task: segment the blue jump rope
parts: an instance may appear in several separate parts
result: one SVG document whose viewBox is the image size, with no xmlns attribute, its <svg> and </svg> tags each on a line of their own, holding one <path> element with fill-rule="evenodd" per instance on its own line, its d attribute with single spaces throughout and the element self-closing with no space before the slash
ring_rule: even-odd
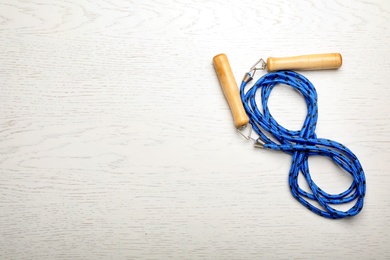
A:
<svg viewBox="0 0 390 260">
<path fill-rule="evenodd" d="M 362 209 L 366 188 L 366 183 L 364 171 L 356 155 L 344 145 L 332 140 L 317 137 L 315 132 L 318 116 L 317 93 L 312 83 L 302 75 L 296 72 L 287 70 L 267 73 L 259 79 L 252 87 L 248 86 L 256 70 L 252 68 L 252 72 L 247 73 L 240 86 L 240 97 L 251 127 L 257 134 L 259 138 L 255 140 L 255 146 L 261 148 L 282 151 L 292 156 L 292 162 L 288 177 L 289 185 L 292 194 L 300 203 L 313 212 L 323 217 L 334 219 L 356 216 Z M 298 131 L 289 130 L 279 124 L 272 116 L 268 107 L 268 99 L 273 88 L 281 84 L 288 85 L 296 90 L 304 97 L 308 110 L 302 129 Z M 312 180 L 308 164 L 309 156 L 326 156 L 352 176 L 353 180 L 348 189 L 338 194 L 329 194 L 323 190 Z M 226 89 L 226 82 L 223 77 L 229 74 L 230 66 L 221 68 L 216 61 L 214 57 L 214 64 L 226 97 L 228 99 L 227 91 L 234 90 L 234 86 L 230 89 Z M 305 191 L 299 186 L 298 179 L 299 174 L 302 174 L 310 189 L 310 192 Z M 348 203 L 354 206 L 345 211 L 338 210 L 334 206 Z M 255 97 L 259 94 L 261 95 L 261 108 L 260 110 Z M 233 102 L 229 102 L 230 107 L 234 112 Z M 271 140 L 265 133 L 272 136 L 275 141 Z M 320 206 L 313 205 L 313 201 L 317 202 Z"/>
</svg>

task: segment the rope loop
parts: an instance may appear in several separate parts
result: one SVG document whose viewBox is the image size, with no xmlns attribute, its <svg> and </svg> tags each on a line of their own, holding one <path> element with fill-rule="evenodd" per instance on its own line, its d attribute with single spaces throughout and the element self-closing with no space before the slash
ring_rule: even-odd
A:
<svg viewBox="0 0 390 260">
<path fill-rule="evenodd" d="M 292 155 L 292 162 L 289 174 L 289 185 L 293 196 L 302 204 L 313 212 L 323 217 L 336 219 L 348 217 L 357 215 L 362 209 L 366 188 L 366 183 L 364 171 L 358 159 L 352 151 L 340 143 L 327 139 L 317 138 L 315 131 L 318 117 L 317 93 L 312 83 L 302 75 L 293 71 L 279 71 L 266 74 L 259 79 L 252 87 L 245 91 L 247 82 L 243 81 L 240 88 L 241 99 L 253 129 L 265 143 L 264 148 L 281 151 Z M 293 131 L 285 128 L 278 123 L 272 116 L 268 107 L 268 99 L 273 88 L 279 84 L 285 84 L 295 89 L 304 97 L 307 107 L 308 112 L 301 130 L 297 131 Z M 312 180 L 308 164 L 308 160 L 309 156 L 324 156 L 330 158 L 335 164 L 339 166 L 352 176 L 353 180 L 349 188 L 343 192 L 336 194 L 329 194 L 323 190 Z M 310 193 L 304 190 L 298 184 L 298 174 L 302 174 L 310 189 Z M 353 206 L 346 211 L 342 211 L 334 208 L 334 205 L 345 204 L 350 202 Z M 258 108 L 255 97 L 257 93 L 261 93 L 261 110 Z M 273 138 L 269 139 L 265 133 L 271 134 Z M 317 205 L 311 203 L 317 201 Z"/>
</svg>

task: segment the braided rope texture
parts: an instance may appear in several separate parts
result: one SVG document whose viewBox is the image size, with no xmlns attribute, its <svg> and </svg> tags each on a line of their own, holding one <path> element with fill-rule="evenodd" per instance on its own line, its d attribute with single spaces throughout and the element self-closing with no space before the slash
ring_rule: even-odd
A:
<svg viewBox="0 0 390 260">
<path fill-rule="evenodd" d="M 366 183 L 364 171 L 358 159 L 352 151 L 340 143 L 327 139 L 317 138 L 315 131 L 318 116 L 317 95 L 316 91 L 312 83 L 302 75 L 293 71 L 279 71 L 266 74 L 259 79 L 252 87 L 245 91 L 247 82 L 243 81 L 240 88 L 240 93 L 243 104 L 253 129 L 265 143 L 264 148 L 281 151 L 292 155 L 292 162 L 289 174 L 289 185 L 293 196 L 302 204 L 314 213 L 327 218 L 338 219 L 357 215 L 362 210 L 366 187 Z M 279 84 L 285 84 L 295 89 L 304 97 L 307 107 L 307 114 L 302 129 L 298 131 L 289 130 L 280 125 L 271 115 L 268 106 L 268 99 L 273 88 Z M 330 194 L 321 189 L 311 178 L 308 162 L 309 156 L 324 156 L 330 158 L 335 164 L 339 166 L 352 176 L 353 180 L 349 188 L 343 192 L 336 194 Z M 310 188 L 311 192 L 304 191 L 298 184 L 298 177 L 301 173 Z M 354 205 L 346 211 L 342 211 L 334 208 L 334 205 L 343 204 L 348 203 Z M 261 93 L 261 112 L 257 105 L 255 97 L 257 93 Z M 265 133 L 271 134 L 274 140 L 270 140 Z M 313 201 L 317 201 L 319 206 L 312 204 Z"/>
</svg>

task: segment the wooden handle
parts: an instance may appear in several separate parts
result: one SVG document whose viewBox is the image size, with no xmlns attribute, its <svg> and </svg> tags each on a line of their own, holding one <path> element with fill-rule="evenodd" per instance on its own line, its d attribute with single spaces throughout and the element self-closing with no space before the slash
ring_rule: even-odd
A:
<svg viewBox="0 0 390 260">
<path fill-rule="evenodd" d="M 335 69 L 339 68 L 342 64 L 342 58 L 341 54 L 337 53 L 330 53 L 326 54 L 315 54 L 298 56 L 281 58 L 275 58 L 271 57 L 267 59 L 267 67 L 268 71 L 289 70 L 318 70 L 331 69 Z"/>
<path fill-rule="evenodd" d="M 239 128 L 249 123 L 249 119 L 244 109 L 240 96 L 237 84 L 236 82 L 231 68 L 227 56 L 224 54 L 218 54 L 213 59 L 213 63 L 218 77 L 224 94 L 226 99 L 228 103 L 233 116 L 234 124 L 237 128 Z"/>
</svg>

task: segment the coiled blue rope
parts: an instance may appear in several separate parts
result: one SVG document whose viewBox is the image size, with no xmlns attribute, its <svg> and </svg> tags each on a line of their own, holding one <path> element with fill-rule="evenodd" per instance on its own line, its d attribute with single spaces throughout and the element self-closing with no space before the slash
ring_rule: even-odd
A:
<svg viewBox="0 0 390 260">
<path fill-rule="evenodd" d="M 240 90 L 241 98 L 245 109 L 253 129 L 265 143 L 264 148 L 282 151 L 292 155 L 292 162 L 289 174 L 289 185 L 293 196 L 306 207 L 313 212 L 323 217 L 336 219 L 354 216 L 362 210 L 366 187 L 365 175 L 362 167 L 358 159 L 351 150 L 339 143 L 328 139 L 317 138 L 315 131 L 318 115 L 317 98 L 317 94 L 315 89 L 311 82 L 302 75 L 292 71 L 280 71 L 267 74 L 260 78 L 247 92 L 245 88 L 248 82 L 244 80 L 241 85 Z M 305 119 L 302 129 L 298 131 L 289 130 L 278 124 L 276 120 L 272 117 L 268 108 L 268 99 L 273 88 L 279 84 L 284 84 L 292 87 L 301 93 L 306 102 L 308 112 Z M 352 176 L 353 180 L 349 188 L 340 194 L 330 194 L 321 189 L 312 179 L 310 173 L 308 163 L 308 158 L 315 155 L 326 156 Z M 298 181 L 298 176 L 301 172 L 312 192 L 307 192 L 300 188 Z M 333 205 L 349 203 L 354 204 L 349 210 L 345 211 L 337 210 Z M 262 107 L 261 112 L 257 105 L 255 97 L 259 91 L 261 94 L 261 103 Z M 264 134 L 266 132 L 270 133 L 278 142 L 273 141 Z M 317 201 L 320 207 L 312 204 L 311 201 Z"/>
</svg>

